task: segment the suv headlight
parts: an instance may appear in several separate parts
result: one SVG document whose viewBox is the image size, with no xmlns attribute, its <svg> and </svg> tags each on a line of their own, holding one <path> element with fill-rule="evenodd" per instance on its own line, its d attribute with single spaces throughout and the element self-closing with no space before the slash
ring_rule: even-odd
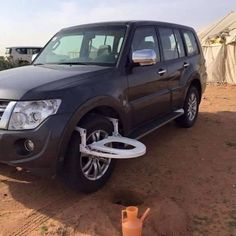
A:
<svg viewBox="0 0 236 236">
<path fill-rule="evenodd" d="M 24 130 L 33 129 L 40 125 L 45 119 L 54 114 L 57 112 L 59 107 L 61 103 L 61 99 L 54 99 L 50 100 L 29 101 L 21 102 L 17 102 L 15 106 L 11 115 L 9 124 L 8 129 L 11 130 Z"/>
</svg>

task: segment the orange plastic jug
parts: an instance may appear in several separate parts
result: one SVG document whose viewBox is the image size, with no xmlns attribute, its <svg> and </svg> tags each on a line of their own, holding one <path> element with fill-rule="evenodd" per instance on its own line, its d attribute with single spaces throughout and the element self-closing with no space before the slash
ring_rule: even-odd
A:
<svg viewBox="0 0 236 236">
<path fill-rule="evenodd" d="M 128 207 L 124 210 L 122 210 L 122 232 L 123 236 L 140 236 L 142 235 L 142 231 L 143 223 L 147 216 L 150 210 L 150 208 L 147 209 L 141 218 L 138 218 L 138 208 L 133 206 L 129 206 L 131 207 Z"/>
</svg>

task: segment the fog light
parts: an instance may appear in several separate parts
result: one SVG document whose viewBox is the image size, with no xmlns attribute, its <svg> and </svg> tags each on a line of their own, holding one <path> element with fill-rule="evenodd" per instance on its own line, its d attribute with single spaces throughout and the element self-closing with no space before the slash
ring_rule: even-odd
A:
<svg viewBox="0 0 236 236">
<path fill-rule="evenodd" d="M 32 152 L 33 151 L 35 146 L 33 142 L 34 141 L 32 141 L 28 139 L 26 141 L 25 139 L 24 145 L 25 149 L 29 152 Z"/>
</svg>

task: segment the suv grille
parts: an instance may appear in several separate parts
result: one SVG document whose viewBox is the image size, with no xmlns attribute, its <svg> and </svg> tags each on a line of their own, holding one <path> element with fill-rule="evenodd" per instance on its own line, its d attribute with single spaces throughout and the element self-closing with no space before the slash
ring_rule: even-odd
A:
<svg viewBox="0 0 236 236">
<path fill-rule="evenodd" d="M 0 101 L 0 122 L 1 120 L 1 119 L 6 108 L 9 103 L 10 102 L 4 101 Z"/>
</svg>

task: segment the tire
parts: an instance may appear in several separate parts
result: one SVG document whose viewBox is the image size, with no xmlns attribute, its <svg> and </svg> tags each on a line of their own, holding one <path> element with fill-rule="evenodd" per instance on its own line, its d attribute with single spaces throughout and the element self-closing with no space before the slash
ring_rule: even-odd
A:
<svg viewBox="0 0 236 236">
<path fill-rule="evenodd" d="M 176 119 L 176 123 L 181 127 L 188 128 L 192 127 L 195 123 L 198 115 L 200 100 L 200 96 L 198 91 L 196 87 L 195 86 L 191 86 L 188 91 L 187 95 L 185 99 L 184 106 L 184 115 L 183 115 Z"/>
<path fill-rule="evenodd" d="M 113 171 L 115 166 L 115 160 L 111 159 L 91 157 L 90 155 L 81 154 L 79 148 L 81 139 L 79 134 L 76 130 L 73 134 L 70 142 L 65 160 L 63 174 L 66 184 L 73 188 L 74 190 L 85 193 L 91 193 L 96 191 L 99 189 L 107 182 Z M 87 144 L 92 143 L 96 137 L 97 140 L 101 140 L 106 136 L 111 135 L 113 131 L 113 127 L 112 123 L 105 118 L 101 116 L 94 114 L 90 114 L 79 126 L 87 130 Z M 97 174 L 97 178 L 95 172 L 95 165 L 98 173 Z M 99 165 L 102 166 L 99 173 Z M 97 137 L 100 136 L 100 138 Z"/>
</svg>

